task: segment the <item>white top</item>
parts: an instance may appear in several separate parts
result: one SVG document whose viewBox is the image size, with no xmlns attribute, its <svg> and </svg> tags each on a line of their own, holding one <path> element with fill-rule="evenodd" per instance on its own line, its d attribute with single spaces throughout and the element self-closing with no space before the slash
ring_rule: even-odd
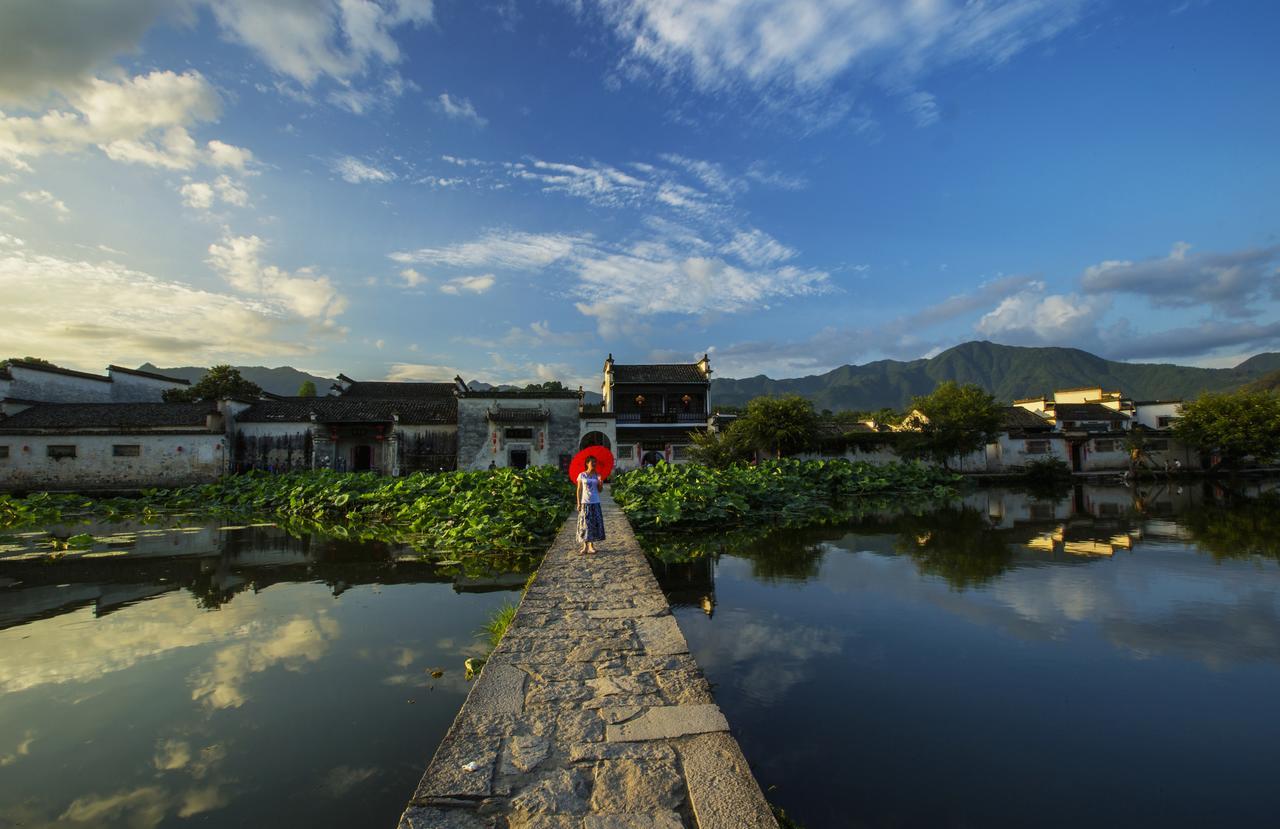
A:
<svg viewBox="0 0 1280 829">
<path fill-rule="evenodd" d="M 599 504 L 599 490 L 600 480 L 598 475 L 586 472 L 582 472 L 578 477 L 578 484 L 585 487 L 586 492 L 581 502 L 585 504 Z"/>
</svg>

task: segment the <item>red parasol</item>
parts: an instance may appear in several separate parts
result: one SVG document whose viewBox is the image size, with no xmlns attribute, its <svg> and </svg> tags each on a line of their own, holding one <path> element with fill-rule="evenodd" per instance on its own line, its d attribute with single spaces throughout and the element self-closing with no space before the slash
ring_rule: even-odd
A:
<svg viewBox="0 0 1280 829">
<path fill-rule="evenodd" d="M 596 445 L 582 450 L 574 456 L 570 464 L 569 475 L 572 482 L 577 483 L 578 475 L 585 471 L 587 457 L 594 457 L 596 461 L 596 471 L 602 480 L 607 480 L 614 465 L 614 458 L 611 452 L 603 446 Z"/>
</svg>

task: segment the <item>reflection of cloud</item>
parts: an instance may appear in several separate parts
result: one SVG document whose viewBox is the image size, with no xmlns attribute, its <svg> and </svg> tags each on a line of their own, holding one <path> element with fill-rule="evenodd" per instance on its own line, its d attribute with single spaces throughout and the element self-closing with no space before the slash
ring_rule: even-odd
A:
<svg viewBox="0 0 1280 829">
<path fill-rule="evenodd" d="M 378 771 L 376 768 L 354 768 L 346 766 L 338 766 L 331 770 L 326 776 L 322 785 L 323 790 L 328 794 L 336 798 L 343 797 L 354 787 L 376 775 Z"/>
<path fill-rule="evenodd" d="M 153 786 L 121 791 L 105 796 L 90 795 L 76 799 L 61 816 L 60 820 L 76 823 L 92 823 L 118 822 L 142 829 L 158 825 L 164 818 L 169 798 L 162 788 Z"/>
<path fill-rule="evenodd" d="M 421 652 L 405 647 L 397 649 L 394 663 L 397 667 L 406 668 L 410 666 L 422 656 Z"/>
<path fill-rule="evenodd" d="M 29 730 L 24 733 L 24 737 L 17 745 L 12 753 L 4 754 L 0 754 L 0 767 L 10 766 L 19 759 L 28 755 L 32 744 L 35 738 L 35 731 Z"/>
<path fill-rule="evenodd" d="M 235 708 L 243 705 L 247 698 L 243 686 L 249 675 L 262 672 L 276 665 L 282 665 L 288 670 L 300 670 L 305 663 L 318 660 L 326 651 L 330 640 L 338 637 L 339 623 L 323 614 L 318 614 L 313 618 L 296 618 L 286 623 L 269 639 L 250 635 L 249 640 L 223 648 L 214 656 L 214 664 L 210 670 L 193 676 L 192 699 L 201 701 L 208 707 L 215 709 Z"/>
<path fill-rule="evenodd" d="M 193 755 L 190 743 L 184 740 L 166 739 L 158 743 L 153 765 L 159 771 L 186 771 L 192 778 L 202 779 L 211 769 L 226 757 L 226 746 L 215 744 L 201 749 L 197 755 Z"/>
<path fill-rule="evenodd" d="M 124 670 L 183 648 L 219 645 L 237 641 L 276 641 L 279 621 L 261 618 L 262 606 L 229 604 L 216 613 L 193 612 L 189 595 L 171 594 L 97 618 L 91 607 L 51 619 L 36 621 L 21 627 L 22 645 L 10 641 L 0 648 L 0 695 L 52 685 L 86 682 L 102 678 L 106 674 Z M 336 624 L 323 617 L 319 624 L 329 639 L 336 635 Z M 77 636 L 66 636 L 66 626 L 76 626 Z M 294 615 L 287 618 L 304 621 L 310 617 Z"/>
<path fill-rule="evenodd" d="M 1237 603 L 1188 602 L 1177 605 L 1170 614 L 1153 619 L 1117 617 L 1108 618 L 1103 625 L 1107 640 L 1144 658 L 1161 655 L 1168 655 L 1197 660 L 1215 670 L 1222 670 L 1236 664 L 1260 662 L 1280 662 L 1280 613 L 1274 593 L 1258 589 L 1241 597 Z"/>
<path fill-rule="evenodd" d="M 708 647 L 700 651 L 699 658 L 708 674 L 733 677 L 733 681 L 749 698 L 766 705 L 778 702 L 791 687 L 808 678 L 815 666 L 811 664 L 816 657 L 841 653 L 844 634 L 833 628 L 821 628 L 791 623 L 777 616 L 766 619 L 750 619 L 744 611 L 733 611 L 728 614 L 728 624 L 712 625 L 706 635 Z"/>
</svg>

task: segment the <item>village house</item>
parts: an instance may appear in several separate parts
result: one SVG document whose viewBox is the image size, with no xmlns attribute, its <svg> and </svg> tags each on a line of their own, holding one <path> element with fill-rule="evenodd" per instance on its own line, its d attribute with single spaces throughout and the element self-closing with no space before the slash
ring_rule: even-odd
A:
<svg viewBox="0 0 1280 829">
<path fill-rule="evenodd" d="M 189 381 L 114 365 L 108 366 L 106 375 L 93 374 L 30 361 L 12 360 L 0 366 L 0 415 L 13 415 L 37 403 L 92 403 L 161 402 L 164 390 L 189 387 Z"/>
<path fill-rule="evenodd" d="M 158 486 L 179 486 L 213 481 L 225 472 L 227 449 L 225 413 L 216 403 L 134 403 L 37 403 L 0 421 L 0 488 L 15 490 L 124 490 Z"/>
<path fill-rule="evenodd" d="M 711 418 L 710 398 L 711 374 L 709 355 L 692 364 L 617 364 L 610 353 L 605 362 L 602 386 L 603 413 L 614 416 L 617 441 L 614 453 L 621 470 L 659 462 L 678 463 L 686 460 L 692 432 L 708 429 Z"/>
</svg>

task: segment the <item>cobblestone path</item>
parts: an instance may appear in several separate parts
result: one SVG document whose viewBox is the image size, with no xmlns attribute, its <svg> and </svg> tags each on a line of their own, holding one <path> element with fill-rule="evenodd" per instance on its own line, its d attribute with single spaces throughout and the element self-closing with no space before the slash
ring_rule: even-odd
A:
<svg viewBox="0 0 1280 829">
<path fill-rule="evenodd" d="M 694 659 L 624 515 L 605 495 L 606 540 L 594 556 L 579 556 L 574 535 L 576 516 L 570 518 L 551 547 L 508 632 L 490 658 L 430 764 L 401 821 L 400 829 L 695 829 L 776 829 L 777 825 Z"/>
</svg>

